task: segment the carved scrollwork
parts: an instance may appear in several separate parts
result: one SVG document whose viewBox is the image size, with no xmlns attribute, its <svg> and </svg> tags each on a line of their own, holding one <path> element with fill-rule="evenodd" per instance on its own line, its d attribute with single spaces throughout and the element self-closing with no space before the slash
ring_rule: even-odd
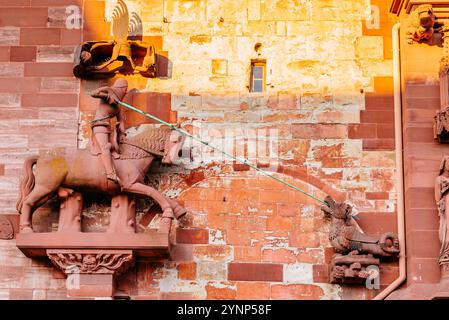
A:
<svg viewBox="0 0 449 320">
<path fill-rule="evenodd" d="M 70 250 L 48 250 L 47 255 L 53 263 L 56 266 L 67 274 L 75 273 L 94 274 L 118 274 L 125 271 L 133 261 L 133 256 L 131 252 L 107 251 L 99 251 L 95 252 Z"/>
<path fill-rule="evenodd" d="M 375 258 L 371 254 L 367 255 L 347 255 L 335 254 L 332 260 L 330 270 L 330 283 L 359 283 L 370 277 L 375 278 L 378 274 L 379 259 Z"/>
</svg>

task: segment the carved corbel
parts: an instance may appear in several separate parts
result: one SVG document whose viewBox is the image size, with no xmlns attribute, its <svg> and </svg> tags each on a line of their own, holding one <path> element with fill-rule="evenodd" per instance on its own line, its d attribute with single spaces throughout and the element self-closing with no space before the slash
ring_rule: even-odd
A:
<svg viewBox="0 0 449 320">
<path fill-rule="evenodd" d="M 424 4 L 417 7 L 410 15 L 408 19 L 408 25 L 406 28 L 406 39 L 408 44 L 413 44 L 414 42 L 421 43 L 427 43 L 431 41 L 435 32 L 440 32 L 440 26 L 434 13 L 432 5 L 428 4 Z"/>
<path fill-rule="evenodd" d="M 337 254 L 333 256 L 330 268 L 330 283 L 347 284 L 355 284 L 360 283 L 369 278 L 374 278 L 378 276 L 380 260 L 375 258 L 371 254 L 365 255 L 345 255 Z"/>
</svg>

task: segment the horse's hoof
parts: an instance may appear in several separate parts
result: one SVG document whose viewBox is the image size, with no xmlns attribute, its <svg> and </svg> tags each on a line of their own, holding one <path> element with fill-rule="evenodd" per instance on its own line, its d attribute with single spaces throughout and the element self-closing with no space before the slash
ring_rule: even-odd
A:
<svg viewBox="0 0 449 320">
<path fill-rule="evenodd" d="M 19 229 L 20 233 L 32 233 L 34 232 L 31 226 L 27 225 L 23 226 L 19 226 L 21 227 Z"/>
</svg>

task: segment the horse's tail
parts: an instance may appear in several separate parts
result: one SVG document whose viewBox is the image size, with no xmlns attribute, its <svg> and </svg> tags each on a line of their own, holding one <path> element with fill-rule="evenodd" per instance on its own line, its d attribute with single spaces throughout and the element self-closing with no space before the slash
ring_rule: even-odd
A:
<svg viewBox="0 0 449 320">
<path fill-rule="evenodd" d="M 31 156 L 26 159 L 23 166 L 22 175 L 20 183 L 20 195 L 16 205 L 16 209 L 20 214 L 22 207 L 24 198 L 28 196 L 33 189 L 35 184 L 35 177 L 33 171 L 33 167 L 37 162 L 39 156 Z"/>
</svg>

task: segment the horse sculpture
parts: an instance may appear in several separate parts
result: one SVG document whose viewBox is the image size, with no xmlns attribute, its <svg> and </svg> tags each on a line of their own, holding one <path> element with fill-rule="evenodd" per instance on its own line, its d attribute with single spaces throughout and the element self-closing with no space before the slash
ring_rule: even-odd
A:
<svg viewBox="0 0 449 320">
<path fill-rule="evenodd" d="M 62 190 L 68 190 L 80 192 L 90 192 L 107 194 L 113 196 L 125 193 L 151 197 L 158 203 L 163 211 L 162 218 L 169 219 L 178 218 L 185 214 L 186 210 L 175 201 L 166 197 L 155 189 L 144 184 L 144 177 L 156 157 L 161 158 L 163 164 L 174 164 L 178 158 L 185 139 L 183 135 L 176 131 L 169 128 L 163 127 L 159 128 L 148 128 L 135 136 L 124 140 L 119 145 L 121 156 L 113 161 L 122 185 L 107 179 L 103 166 L 98 156 L 91 153 L 89 149 L 55 149 L 47 152 L 43 155 L 30 157 L 25 160 L 20 187 L 20 195 L 17 205 L 17 209 L 20 214 L 20 233 L 32 233 L 32 215 L 37 209 Z"/>
</svg>

